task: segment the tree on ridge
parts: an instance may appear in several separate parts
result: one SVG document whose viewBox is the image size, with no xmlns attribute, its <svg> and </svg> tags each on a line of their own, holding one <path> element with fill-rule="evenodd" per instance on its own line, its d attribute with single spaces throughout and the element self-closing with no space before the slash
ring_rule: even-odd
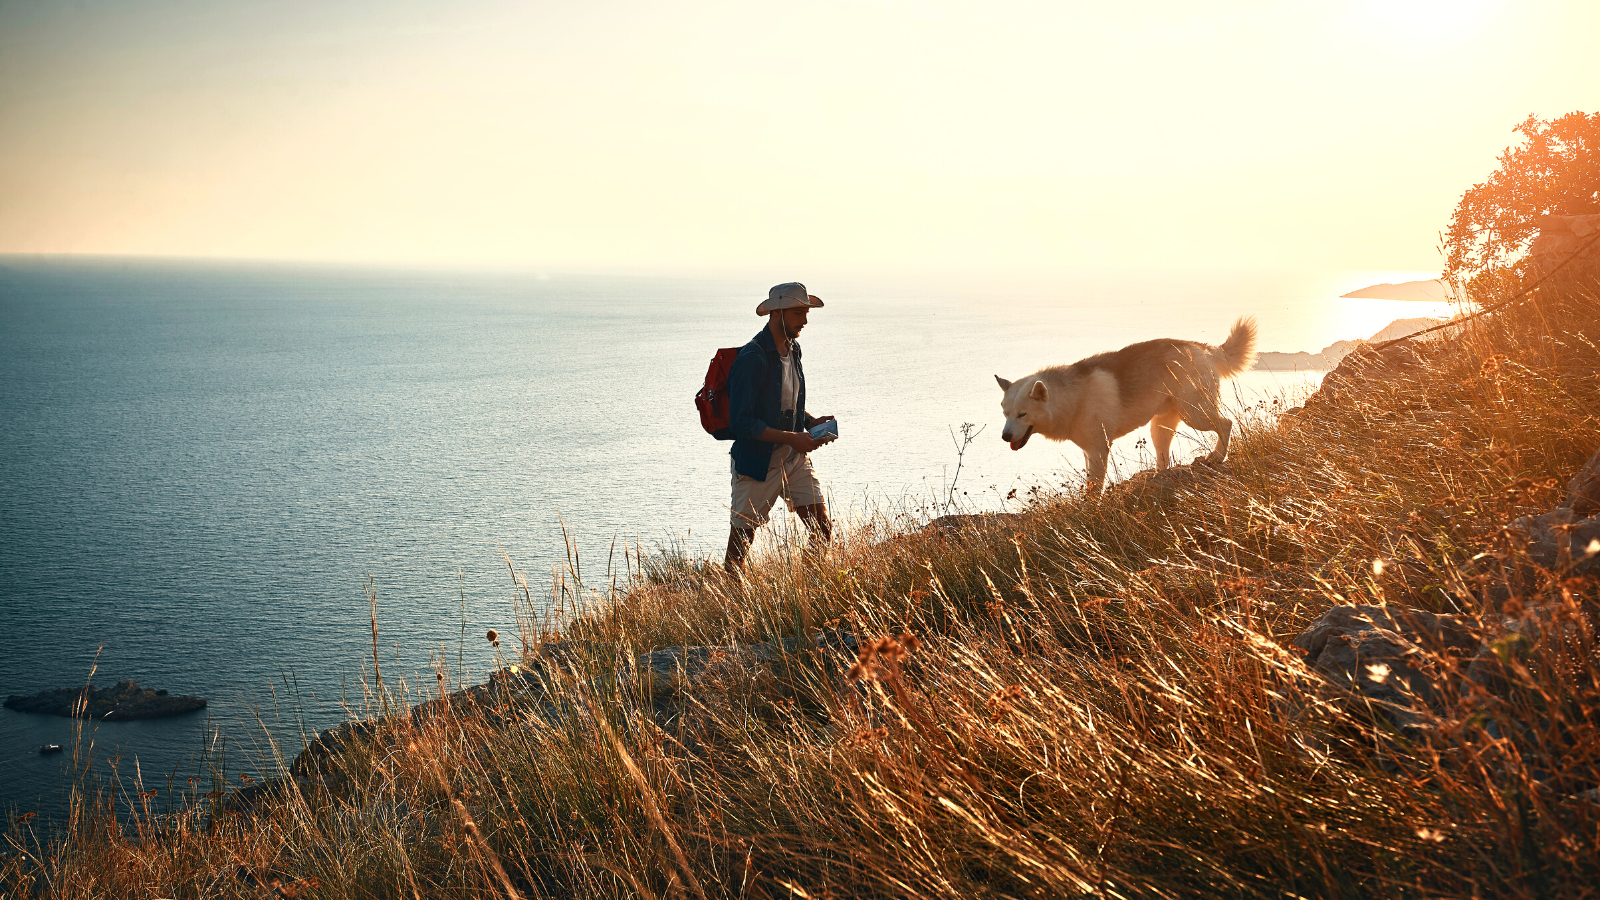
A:
<svg viewBox="0 0 1600 900">
<path fill-rule="evenodd" d="M 1526 142 L 1509 148 L 1499 156 L 1500 167 L 1485 181 L 1466 190 L 1453 212 L 1443 249 L 1448 253 L 1443 277 L 1455 290 L 1483 303 L 1516 290 L 1526 278 L 1529 262 L 1525 251 L 1537 233 L 1540 216 L 1600 214 L 1600 113 L 1574 112 L 1546 121 L 1531 115 L 1514 129 Z"/>
</svg>

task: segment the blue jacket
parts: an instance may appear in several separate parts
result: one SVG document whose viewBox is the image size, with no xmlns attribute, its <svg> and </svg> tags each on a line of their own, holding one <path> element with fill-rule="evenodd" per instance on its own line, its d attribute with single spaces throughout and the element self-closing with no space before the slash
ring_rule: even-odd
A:
<svg viewBox="0 0 1600 900">
<path fill-rule="evenodd" d="M 776 444 L 756 439 L 768 427 L 781 428 L 781 363 L 772 334 L 764 327 L 752 340 L 742 347 L 729 373 L 728 382 L 730 426 L 735 438 L 730 450 L 736 473 L 761 481 L 765 479 Z M 799 343 L 791 339 L 790 350 L 793 355 L 797 385 L 795 429 L 813 426 L 814 420 L 805 412 L 806 390 Z"/>
</svg>

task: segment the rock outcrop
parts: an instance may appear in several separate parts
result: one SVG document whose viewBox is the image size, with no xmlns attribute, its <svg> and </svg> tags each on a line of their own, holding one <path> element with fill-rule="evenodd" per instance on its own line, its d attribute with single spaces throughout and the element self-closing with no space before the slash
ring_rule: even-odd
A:
<svg viewBox="0 0 1600 900">
<path fill-rule="evenodd" d="M 782 661 L 803 649 L 795 638 L 786 638 L 779 642 L 724 646 L 670 647 L 641 655 L 637 661 L 638 672 L 647 682 L 652 698 L 669 699 L 679 691 L 711 688 L 723 692 L 729 685 L 758 681 Z M 854 634 L 825 630 L 813 640 L 814 649 L 845 654 L 856 653 L 858 641 Z"/>
<path fill-rule="evenodd" d="M 1462 617 L 1377 605 L 1336 606 L 1319 617 L 1292 642 L 1312 669 L 1366 701 L 1398 731 L 1411 736 L 1443 709 L 1447 687 L 1453 675 L 1453 663 L 1470 659 L 1479 651 L 1480 641 L 1475 624 Z"/>
<path fill-rule="evenodd" d="M 1566 498 L 1549 513 L 1517 519 L 1512 526 L 1528 538 L 1526 550 L 1528 561 L 1546 570 L 1568 576 L 1589 576 L 1600 574 L 1600 451 L 1597 451 L 1570 481 Z"/>
<path fill-rule="evenodd" d="M 1342 605 L 1326 611 L 1292 642 L 1310 668 L 1339 696 L 1365 707 L 1356 711 L 1388 724 L 1404 742 L 1424 742 L 1432 728 L 1446 719 L 1475 722 L 1489 737 L 1529 759 L 1561 751 L 1560 705 L 1550 698 L 1595 690 L 1591 661 L 1600 611 L 1577 590 L 1555 599 L 1547 585 L 1600 575 L 1600 454 L 1598 450 L 1569 482 L 1566 498 L 1550 513 L 1517 519 L 1505 533 L 1527 538 L 1521 550 L 1483 557 L 1500 575 L 1484 587 L 1484 601 L 1499 614 L 1482 620 L 1385 605 Z M 1580 767 L 1544 787 L 1568 794 L 1594 789 L 1600 769 Z M 1302 747 L 1324 743 L 1315 731 L 1298 736 Z M 1297 718 L 1305 706 L 1291 704 L 1291 714 Z"/>
<path fill-rule="evenodd" d="M 838 663 L 857 651 L 857 637 L 851 633 L 822 630 L 806 649 L 793 637 L 778 641 L 720 646 L 681 646 L 664 648 L 617 661 L 616 670 L 588 671 L 585 661 L 597 658 L 598 646 L 564 641 L 545 645 L 521 666 L 496 672 L 487 682 L 419 704 L 408 713 L 411 724 L 467 711 L 508 727 L 516 723 L 540 722 L 555 724 L 575 713 L 574 697 L 580 693 L 610 693 L 619 678 L 636 678 L 648 710 L 659 721 L 673 720 L 682 712 L 684 692 L 706 697 L 736 692 L 770 681 L 779 667 L 800 658 L 802 651 L 815 650 L 808 660 L 837 675 L 844 670 Z M 386 726 L 385 719 L 347 722 L 319 733 L 288 767 L 290 778 L 337 779 L 339 758 L 348 750 L 377 738 Z M 272 792 L 279 778 L 248 791 L 237 791 L 238 801 Z M 405 715 L 388 721 L 405 722 Z M 575 682 L 582 690 L 572 691 Z"/>
<path fill-rule="evenodd" d="M 92 687 L 47 690 L 31 696 L 11 695 L 4 701 L 4 707 L 23 712 L 116 721 L 168 717 L 206 708 L 207 700 L 191 696 L 170 696 L 167 691 L 142 688 L 132 680 L 120 681 L 113 688 L 101 689 Z"/>
<path fill-rule="evenodd" d="M 1346 355 L 1336 368 L 1324 377 L 1319 388 L 1305 403 L 1303 407 L 1288 411 L 1286 415 L 1350 406 L 1367 402 L 1370 397 L 1369 382 L 1390 380 L 1415 374 L 1426 362 L 1433 350 L 1429 345 L 1416 342 L 1405 342 L 1380 349 L 1368 346 Z"/>
<path fill-rule="evenodd" d="M 955 514 L 943 515 L 932 520 L 921 529 L 923 533 L 947 538 L 960 536 L 966 534 L 980 534 L 991 528 L 1013 528 L 1024 519 L 1020 514 L 999 512 L 1000 513 Z"/>
<path fill-rule="evenodd" d="M 1540 274 L 1565 282 L 1575 282 L 1592 286 L 1600 286 L 1600 214 L 1570 216 L 1548 215 L 1538 219 L 1539 234 L 1530 245 L 1529 254 Z"/>
</svg>

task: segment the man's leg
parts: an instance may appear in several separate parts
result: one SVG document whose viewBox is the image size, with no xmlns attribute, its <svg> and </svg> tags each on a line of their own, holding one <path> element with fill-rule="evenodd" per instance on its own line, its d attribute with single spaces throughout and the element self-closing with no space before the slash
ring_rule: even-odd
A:
<svg viewBox="0 0 1600 900">
<path fill-rule="evenodd" d="M 766 481 L 760 481 L 741 475 L 730 466 L 731 476 L 730 533 L 724 561 L 725 571 L 737 577 L 742 573 L 757 528 L 768 520 L 768 514 L 778 498 L 783 481 L 770 469 Z"/>
<path fill-rule="evenodd" d="M 730 530 L 730 534 L 726 551 L 724 567 L 728 573 L 737 576 L 742 572 L 750 546 L 754 539 L 755 527 L 746 527 L 732 526 Z"/>
<path fill-rule="evenodd" d="M 812 465 L 808 454 L 800 454 L 790 459 L 784 470 L 784 487 L 783 496 L 793 512 L 799 516 L 809 533 L 808 547 L 812 551 L 819 550 L 831 541 L 832 524 L 827 512 L 823 490 Z"/>
<path fill-rule="evenodd" d="M 832 529 L 825 503 L 819 502 L 814 504 L 796 507 L 796 512 L 808 530 L 809 534 L 809 546 L 811 550 L 817 550 L 830 543 Z"/>
</svg>

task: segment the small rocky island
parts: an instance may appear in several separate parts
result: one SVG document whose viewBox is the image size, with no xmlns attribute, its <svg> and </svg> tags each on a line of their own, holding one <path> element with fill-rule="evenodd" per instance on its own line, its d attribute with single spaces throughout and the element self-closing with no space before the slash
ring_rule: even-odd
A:
<svg viewBox="0 0 1600 900">
<path fill-rule="evenodd" d="M 100 720 L 129 720 L 168 717 L 205 708 L 208 701 L 194 696 L 170 696 L 168 691 L 142 688 L 132 680 L 117 682 L 115 687 L 103 689 L 93 687 L 52 689 L 31 696 L 11 695 L 4 701 L 3 707 L 23 712 L 89 718 Z"/>
</svg>

